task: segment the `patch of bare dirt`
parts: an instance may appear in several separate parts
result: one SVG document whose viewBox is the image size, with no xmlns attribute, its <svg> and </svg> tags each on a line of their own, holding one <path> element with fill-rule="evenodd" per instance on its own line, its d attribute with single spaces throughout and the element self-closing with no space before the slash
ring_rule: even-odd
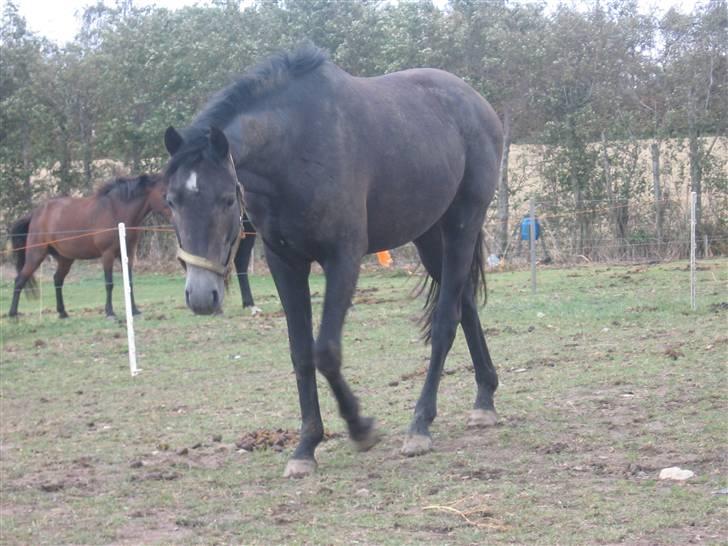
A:
<svg viewBox="0 0 728 546">
<path fill-rule="evenodd" d="M 682 350 L 678 347 L 670 346 L 664 349 L 664 355 L 672 359 L 672 360 L 676 360 L 681 357 L 684 357 L 685 355 Z"/>
<path fill-rule="evenodd" d="M 628 312 L 637 313 L 649 312 L 653 312 L 658 310 L 658 307 L 654 306 L 640 305 L 641 306 L 629 307 L 625 310 Z"/>
<path fill-rule="evenodd" d="M 132 512 L 127 523 L 119 532 L 119 537 L 110 545 L 117 546 L 129 546 L 141 544 L 177 544 L 183 542 L 194 533 L 189 526 L 181 525 L 179 519 L 172 514 L 162 513 L 145 514 L 137 512 Z"/>
<path fill-rule="evenodd" d="M 97 475 L 98 460 L 92 457 L 82 457 L 69 463 L 60 463 L 53 462 L 49 463 L 40 471 L 21 476 L 15 479 L 5 481 L 5 485 L 9 490 L 35 489 L 45 493 L 55 493 L 68 490 L 74 490 L 75 494 L 93 494 L 98 487 L 100 479 Z"/>
<path fill-rule="evenodd" d="M 401 375 L 400 380 L 405 381 L 420 377 L 425 375 L 427 371 L 427 366 L 422 366 L 414 371 Z"/>
</svg>

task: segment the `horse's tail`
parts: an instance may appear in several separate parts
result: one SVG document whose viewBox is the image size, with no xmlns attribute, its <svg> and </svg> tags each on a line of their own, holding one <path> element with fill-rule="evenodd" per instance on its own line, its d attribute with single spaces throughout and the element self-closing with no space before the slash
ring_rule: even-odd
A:
<svg viewBox="0 0 728 546">
<path fill-rule="evenodd" d="M 432 325 L 435 311 L 440 291 L 440 285 L 438 281 L 427 275 L 416 291 L 417 295 L 427 291 L 424 307 L 424 313 L 421 322 L 421 326 L 422 336 L 425 342 L 430 343 L 432 334 Z M 487 294 L 485 272 L 485 261 L 483 231 L 481 230 L 478 235 L 474 251 L 470 274 L 470 281 L 469 286 L 473 291 L 473 295 L 476 300 L 482 293 L 483 305 L 487 304 Z"/>
<path fill-rule="evenodd" d="M 482 295 L 482 305 L 487 305 L 487 289 L 485 273 L 485 269 L 484 234 L 482 229 L 478 234 L 474 252 L 474 256 L 471 268 L 471 283 L 473 287 L 474 297 L 477 301 L 478 297 Z"/>
<path fill-rule="evenodd" d="M 25 264 L 26 254 L 26 245 L 28 236 L 28 232 L 32 216 L 28 215 L 16 221 L 10 228 L 10 236 L 13 253 L 15 260 L 16 271 L 19 275 Z M 37 286 L 37 282 L 32 274 L 26 282 L 25 286 L 26 294 L 32 297 L 37 297 L 38 293 Z"/>
</svg>

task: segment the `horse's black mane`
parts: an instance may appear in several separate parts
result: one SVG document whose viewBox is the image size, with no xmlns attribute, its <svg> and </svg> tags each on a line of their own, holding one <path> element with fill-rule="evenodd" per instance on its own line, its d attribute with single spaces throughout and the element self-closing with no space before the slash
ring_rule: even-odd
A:
<svg viewBox="0 0 728 546">
<path fill-rule="evenodd" d="M 239 79 L 215 95 L 182 133 L 185 143 L 170 161 L 166 169 L 169 175 L 183 165 L 197 162 L 206 146 L 210 127 L 224 129 L 233 118 L 239 114 L 256 99 L 266 96 L 282 88 L 292 80 L 315 69 L 328 59 L 326 53 L 311 43 L 306 43 L 295 50 L 278 54 L 271 57 L 245 72 Z"/>
<path fill-rule="evenodd" d="M 107 196 L 116 198 L 122 201 L 127 202 L 143 195 L 147 187 L 154 184 L 162 178 L 158 175 L 148 175 L 144 174 L 136 177 L 128 177 L 122 176 L 112 179 L 98 187 L 95 193 L 97 197 Z"/>
</svg>

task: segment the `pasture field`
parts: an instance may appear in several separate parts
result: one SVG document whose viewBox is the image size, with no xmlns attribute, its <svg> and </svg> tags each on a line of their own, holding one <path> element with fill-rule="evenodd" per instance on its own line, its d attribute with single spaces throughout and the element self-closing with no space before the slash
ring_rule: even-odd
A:
<svg viewBox="0 0 728 546">
<path fill-rule="evenodd" d="M 3 316 L 0 373 L 0 543 L 5 544 L 646 544 L 724 544 L 728 533 L 726 513 L 726 365 L 728 350 L 728 261 L 701 261 L 698 311 L 690 310 L 686 262 L 647 266 L 599 266 L 539 271 L 539 293 L 531 295 L 528 272 L 489 273 L 489 299 L 481 314 L 501 383 L 495 399 L 502 422 L 489 430 L 470 430 L 464 425 L 476 391 L 464 337 L 460 332 L 446 365 L 433 432 L 435 452 L 410 460 L 399 455 L 401 440 L 423 381 L 428 350 L 417 337 L 421 302 L 410 297 L 417 275 L 385 270 L 364 271 L 345 332 L 344 369 L 367 414 L 377 417 L 384 440 L 364 455 L 353 451 L 324 380 L 319 379 L 321 406 L 329 439 L 318 448 L 319 473 L 302 481 L 281 478 L 291 447 L 282 442 L 299 427 L 298 400 L 287 347 L 285 321 L 270 277 L 252 276 L 252 289 L 264 313 L 254 318 L 240 308 L 237 286 L 229 291 L 223 316 L 196 317 L 184 308 L 182 275 L 136 274 L 136 296 L 144 314 L 135 321 L 141 375 L 129 377 L 124 324 L 104 320 L 102 274 L 95 265 L 77 269 L 68 279 L 65 294 L 70 320 L 57 320 L 49 281 L 44 284 L 45 313 L 38 313 L 38 303 L 22 299 L 18 322 Z M 684 483 L 657 480 L 659 470 L 672 465 L 692 470 L 696 475 Z M 319 275 L 311 278 L 316 315 L 320 312 L 324 282 Z M 8 312 L 11 284 L 5 276 L 0 297 L 3 315 Z M 252 449 L 270 437 L 280 442 L 269 449 Z M 116 310 L 122 315 L 121 290 L 115 290 Z"/>
</svg>

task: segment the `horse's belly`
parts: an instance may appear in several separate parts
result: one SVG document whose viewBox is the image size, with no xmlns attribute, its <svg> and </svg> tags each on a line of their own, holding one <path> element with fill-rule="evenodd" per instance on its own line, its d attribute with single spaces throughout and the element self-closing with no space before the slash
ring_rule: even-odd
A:
<svg viewBox="0 0 728 546">
<path fill-rule="evenodd" d="M 394 248 L 415 240 L 433 226 L 445 213 L 455 198 L 463 171 L 457 166 L 454 173 L 451 169 L 433 167 L 428 176 L 424 175 L 413 180 L 403 178 L 387 183 L 375 183 L 369 193 L 367 201 L 367 214 L 368 248 L 369 252 Z"/>
<path fill-rule="evenodd" d="M 51 246 L 54 251 L 64 257 L 72 259 L 91 259 L 98 258 L 100 254 L 92 241 L 87 241 L 77 240 L 79 241 L 59 242 L 53 243 Z"/>
</svg>

